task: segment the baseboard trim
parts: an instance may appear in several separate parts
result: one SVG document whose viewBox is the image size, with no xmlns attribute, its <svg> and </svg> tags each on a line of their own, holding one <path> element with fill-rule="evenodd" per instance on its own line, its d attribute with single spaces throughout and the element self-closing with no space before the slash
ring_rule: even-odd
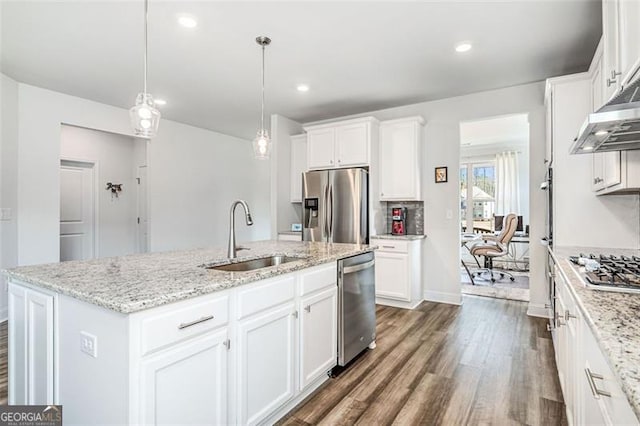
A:
<svg viewBox="0 0 640 426">
<path fill-rule="evenodd" d="M 411 310 L 414 309 L 421 304 L 423 300 L 419 300 L 412 303 L 413 302 L 398 301 L 386 298 L 376 297 L 375 302 L 381 305 L 394 307 L 398 308 L 409 309 Z"/>
<path fill-rule="evenodd" d="M 423 296 L 425 300 L 440 303 L 450 304 L 459 306 L 462 305 L 462 300 L 461 293 L 438 292 L 436 291 L 425 291 Z"/>
<path fill-rule="evenodd" d="M 537 304 L 529 303 L 527 314 L 529 316 L 545 318 L 549 318 L 549 311 L 547 307 L 546 308 L 544 304 Z"/>
</svg>

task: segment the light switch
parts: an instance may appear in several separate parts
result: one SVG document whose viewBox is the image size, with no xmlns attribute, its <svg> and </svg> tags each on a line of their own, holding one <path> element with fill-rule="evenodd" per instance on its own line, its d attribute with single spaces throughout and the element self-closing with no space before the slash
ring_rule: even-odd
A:
<svg viewBox="0 0 640 426">
<path fill-rule="evenodd" d="M 0 211 L 0 220 L 3 221 L 10 221 L 12 218 L 12 209 L 10 208 L 1 208 Z"/>
<path fill-rule="evenodd" d="M 447 209 L 446 212 L 446 219 L 450 220 L 453 219 L 453 210 L 449 209 Z"/>
</svg>

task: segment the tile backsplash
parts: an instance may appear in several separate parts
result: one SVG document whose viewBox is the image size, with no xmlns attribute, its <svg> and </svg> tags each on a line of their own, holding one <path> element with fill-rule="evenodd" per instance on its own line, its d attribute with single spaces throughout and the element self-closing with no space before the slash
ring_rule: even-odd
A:
<svg viewBox="0 0 640 426">
<path fill-rule="evenodd" d="M 391 233 L 392 221 L 392 207 L 407 207 L 407 234 L 420 235 L 424 234 L 424 203 L 420 201 L 402 201 L 400 202 L 382 202 L 383 205 L 386 205 L 386 217 L 385 215 L 387 233 Z"/>
</svg>

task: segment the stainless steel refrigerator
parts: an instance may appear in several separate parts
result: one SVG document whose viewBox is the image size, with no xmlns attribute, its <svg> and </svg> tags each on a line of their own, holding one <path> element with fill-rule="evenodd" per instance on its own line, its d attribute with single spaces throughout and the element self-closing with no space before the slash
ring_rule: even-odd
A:
<svg viewBox="0 0 640 426">
<path fill-rule="evenodd" d="M 315 171 L 303 173 L 302 191 L 303 209 L 303 241 L 309 241 L 363 244 L 368 244 L 369 240 L 368 205 L 368 170 L 359 168 Z"/>
<path fill-rule="evenodd" d="M 303 174 L 303 241 L 338 243 L 369 244 L 368 201 L 368 173 L 366 169 L 355 168 L 307 172 Z M 376 326 L 375 305 L 375 260 L 373 252 L 369 252 L 338 261 L 338 343 L 337 364 L 342 367 L 346 365 L 367 347 L 375 348 L 375 330 Z"/>
</svg>

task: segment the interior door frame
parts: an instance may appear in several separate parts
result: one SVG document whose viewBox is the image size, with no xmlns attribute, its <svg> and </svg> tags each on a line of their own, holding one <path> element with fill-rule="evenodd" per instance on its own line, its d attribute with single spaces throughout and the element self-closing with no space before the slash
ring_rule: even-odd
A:
<svg viewBox="0 0 640 426">
<path fill-rule="evenodd" d="M 93 171 L 93 182 L 92 186 L 94 190 L 93 199 L 93 246 L 93 258 L 95 259 L 99 258 L 99 243 L 100 239 L 99 230 L 99 191 L 100 187 L 99 178 L 99 162 L 95 160 L 64 156 L 60 156 L 58 172 L 65 162 L 78 165 L 90 165 L 90 167 Z M 61 193 L 59 193 L 58 201 L 59 207 L 61 202 Z M 60 192 L 60 174 L 58 177 L 58 188 Z M 61 236 L 60 235 L 59 224 L 58 226 L 58 239 L 60 240 Z M 58 209 L 58 225 L 60 222 L 60 213 Z"/>
</svg>

